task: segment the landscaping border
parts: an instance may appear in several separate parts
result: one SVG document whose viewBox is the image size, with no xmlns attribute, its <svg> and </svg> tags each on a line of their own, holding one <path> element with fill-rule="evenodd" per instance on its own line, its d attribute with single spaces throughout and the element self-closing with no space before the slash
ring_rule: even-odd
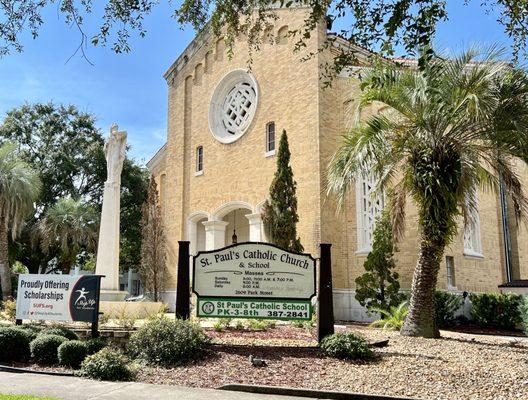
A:
<svg viewBox="0 0 528 400">
<path fill-rule="evenodd" d="M 258 385 L 227 384 L 216 389 L 221 390 L 250 393 L 289 396 L 320 399 L 343 400 L 420 400 L 416 398 L 402 397 L 398 397 L 382 395 L 377 395 L 357 393 L 332 391 L 323 391 L 310 389 L 279 387 Z"/>
<path fill-rule="evenodd" d="M 29 369 L 25 368 L 8 366 L 0 364 L 0 371 L 4 372 L 21 373 L 30 373 L 43 375 L 60 376 L 64 376 L 71 377 L 75 376 L 74 373 L 66 372 L 45 371 Z"/>
</svg>

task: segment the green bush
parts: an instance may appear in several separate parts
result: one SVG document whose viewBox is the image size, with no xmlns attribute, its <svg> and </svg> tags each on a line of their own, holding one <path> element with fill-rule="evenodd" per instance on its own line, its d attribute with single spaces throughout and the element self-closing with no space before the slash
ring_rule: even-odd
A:
<svg viewBox="0 0 528 400">
<path fill-rule="evenodd" d="M 88 356 L 88 351 L 86 343 L 78 340 L 73 340 L 62 343 L 58 348 L 58 356 L 59 364 L 72 368 L 76 369 L 80 368 L 81 363 Z"/>
<path fill-rule="evenodd" d="M 93 379 L 111 381 L 131 381 L 135 379 L 136 371 L 129 365 L 130 360 L 119 351 L 108 347 L 96 353 L 85 358 L 81 365 L 81 368 L 77 375 Z"/>
<path fill-rule="evenodd" d="M 58 349 L 61 344 L 68 341 L 68 339 L 62 336 L 50 334 L 41 334 L 35 339 L 30 343 L 31 355 L 34 360 L 35 361 L 40 364 L 52 365 L 58 363 Z"/>
<path fill-rule="evenodd" d="M 54 327 L 53 327 L 42 330 L 40 334 L 47 335 L 55 335 L 62 336 L 68 339 L 69 340 L 79 340 L 79 336 L 72 330 L 64 327 L 58 326 Z"/>
<path fill-rule="evenodd" d="M 454 325 L 456 320 L 455 314 L 462 306 L 464 302 L 464 298 L 459 294 L 454 293 L 445 291 L 435 291 L 435 316 L 436 322 L 439 328 L 446 328 Z"/>
<path fill-rule="evenodd" d="M 33 324 L 25 324 L 17 326 L 21 329 L 25 331 L 29 338 L 30 342 L 32 341 L 42 332 L 43 328 L 42 326 Z"/>
<path fill-rule="evenodd" d="M 0 361 L 26 361 L 30 355 L 30 341 L 26 332 L 20 328 L 12 327 L 0 327 Z"/>
<path fill-rule="evenodd" d="M 105 339 L 101 338 L 91 338 L 85 342 L 87 349 L 88 356 L 96 353 L 108 346 L 108 342 Z"/>
<path fill-rule="evenodd" d="M 523 328 L 524 332 L 528 337 L 528 296 L 524 296 L 521 303 L 519 310 L 520 311 Z"/>
<path fill-rule="evenodd" d="M 170 320 L 166 318 L 158 318 L 147 323 L 131 336 L 128 346 L 128 350 L 131 356 L 151 364 L 168 366 L 184 364 L 189 361 L 201 358 L 205 353 L 209 340 L 199 325 L 183 320 Z"/>
<path fill-rule="evenodd" d="M 374 358 L 374 353 L 362 335 L 350 332 L 348 333 L 335 333 L 324 338 L 321 343 L 321 348 L 325 354 L 331 357 L 336 358 L 350 360 L 368 360 Z"/>
<path fill-rule="evenodd" d="M 484 327 L 492 327 L 509 330 L 514 329 L 516 324 L 521 323 L 521 313 L 520 308 L 522 296 L 518 294 L 508 293 L 474 293 L 469 295 L 472 303 L 472 309 L 471 313 L 472 319 L 477 325 Z"/>
</svg>

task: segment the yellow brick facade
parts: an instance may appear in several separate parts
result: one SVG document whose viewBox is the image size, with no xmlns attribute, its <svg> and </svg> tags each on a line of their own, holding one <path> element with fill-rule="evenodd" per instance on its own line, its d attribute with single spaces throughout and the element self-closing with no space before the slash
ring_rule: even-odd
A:
<svg viewBox="0 0 528 400">
<path fill-rule="evenodd" d="M 205 35 L 197 37 L 165 74 L 168 85 L 168 120 L 167 143 L 148 164 L 159 185 L 170 252 L 169 261 L 170 281 L 167 286 L 170 294 L 174 289 L 178 240 L 191 240 L 191 251 L 203 250 L 213 229 L 225 230 L 225 244 L 229 243 L 233 223 L 245 240 L 250 234 L 265 240 L 265 232 L 256 233 L 246 226 L 249 221 L 258 221 L 261 206 L 266 199 L 276 166 L 276 156 L 266 156 L 266 125 L 271 121 L 275 122 L 277 145 L 282 129 L 287 130 L 291 154 L 291 163 L 297 185 L 299 223 L 297 229 L 306 251 L 317 255 L 319 242 L 332 243 L 333 281 L 340 314 L 349 317 L 356 277 L 361 274 L 366 254 L 358 254 L 358 229 L 355 191 L 351 190 L 343 210 L 337 213 L 334 200 L 325 195 L 325 173 L 328 162 L 340 143 L 341 135 L 352 122 L 352 115 L 360 93 L 358 81 L 345 76 L 337 77 L 329 89 L 323 85 L 324 64 L 332 59 L 331 50 L 317 51 L 328 39 L 325 27 L 321 25 L 311 36 L 304 53 L 293 53 L 294 39 L 284 35 L 289 30 L 302 26 L 306 13 L 304 9 L 280 10 L 272 31 L 273 43 L 266 40 L 259 51 L 252 54 L 251 72 L 258 83 L 259 101 L 254 119 L 248 131 L 234 143 L 222 144 L 211 133 L 208 120 L 209 108 L 213 91 L 225 75 L 236 69 L 247 69 L 249 55 L 245 38 L 236 41 L 233 57 L 229 58 L 223 42 Z M 458 290 L 477 291 L 496 291 L 498 285 L 505 281 L 504 254 L 501 211 L 499 197 L 493 193 L 479 193 L 480 232 L 483 258 L 464 256 L 462 233 L 451 245 L 446 255 L 454 257 L 456 286 Z M 397 262 L 403 288 L 409 288 L 417 256 L 419 234 L 415 208 L 409 203 L 405 238 L 399 245 Z M 527 240 L 526 227 L 521 227 L 514 248 L 517 278 L 528 277 Z M 203 146 L 203 173 L 196 174 L 196 148 Z M 447 288 L 446 266 L 442 265 L 438 283 L 440 288 Z M 318 54 L 307 61 L 298 60 L 310 51 Z"/>
</svg>

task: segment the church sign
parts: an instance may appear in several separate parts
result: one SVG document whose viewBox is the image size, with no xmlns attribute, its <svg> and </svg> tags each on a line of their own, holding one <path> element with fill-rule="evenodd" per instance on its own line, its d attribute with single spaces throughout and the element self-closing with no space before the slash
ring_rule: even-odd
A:
<svg viewBox="0 0 528 400">
<path fill-rule="evenodd" d="M 193 292 L 198 296 L 197 313 L 199 317 L 294 319 L 306 320 L 311 318 L 312 312 L 311 300 L 316 292 L 316 261 L 311 255 L 290 252 L 267 243 L 246 242 L 211 251 L 200 252 L 194 257 L 193 268 Z"/>
<path fill-rule="evenodd" d="M 99 310 L 100 281 L 102 276 L 96 275 L 89 275 L 85 276 L 30 274 L 19 274 L 17 298 L 16 317 L 19 321 L 24 319 L 35 320 L 75 321 L 92 322 L 97 321 Z"/>
</svg>

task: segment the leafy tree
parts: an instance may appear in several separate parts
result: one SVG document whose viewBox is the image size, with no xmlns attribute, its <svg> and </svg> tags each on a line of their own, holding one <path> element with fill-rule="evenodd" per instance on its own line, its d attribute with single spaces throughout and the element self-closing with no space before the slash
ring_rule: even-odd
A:
<svg viewBox="0 0 528 400">
<path fill-rule="evenodd" d="M 46 212 L 60 198 L 82 199 L 83 202 L 92 205 L 99 213 L 102 203 L 102 196 L 106 174 L 106 162 L 103 150 L 104 140 L 92 115 L 78 111 L 76 107 L 71 105 L 67 106 L 50 103 L 27 104 L 9 111 L 0 127 L 0 142 L 8 140 L 18 143 L 22 158 L 35 169 L 41 172 L 43 187 L 42 195 L 36 205 L 37 214 L 27 223 L 15 245 L 16 251 L 13 256 L 27 266 L 31 273 L 44 272 L 51 261 L 60 256 L 58 249 L 50 249 L 46 255 L 39 246 L 33 246 L 32 236 L 35 231 L 35 227 Z M 137 264 L 141 239 L 138 225 L 141 218 L 141 207 L 146 197 L 147 176 L 145 169 L 135 165 L 133 161 L 127 158 L 124 162 L 122 174 L 121 205 L 121 234 L 122 244 L 120 256 L 120 265 L 126 269 Z"/>
<path fill-rule="evenodd" d="M 439 22 L 448 20 L 448 0 L 412 0 L 408 1 L 378 0 L 366 1 L 344 0 L 315 0 L 310 2 L 304 1 L 300 4 L 308 10 L 308 15 L 302 28 L 292 32 L 297 38 L 297 49 L 302 48 L 318 22 L 326 19 L 329 23 L 339 24 L 341 36 L 351 43 L 373 50 L 380 49 L 386 54 L 392 54 L 395 47 L 402 45 L 409 54 L 431 42 Z M 22 51 L 21 37 L 27 29 L 36 38 L 44 21 L 42 13 L 44 8 L 56 3 L 67 24 L 76 26 L 80 36 L 79 50 L 83 53 L 87 42 L 91 40 L 92 44 L 110 45 L 115 53 L 130 52 L 129 38 L 134 31 L 141 37 L 146 35 L 144 20 L 160 2 L 155 0 L 127 1 L 108 0 L 97 4 L 90 0 L 19 0 L 15 2 L 0 2 L 0 13 L 2 21 L 0 25 L 0 55 L 14 51 Z M 274 21 L 276 2 L 271 0 L 253 1 L 237 1 L 185 0 L 176 5 L 171 14 L 181 26 L 190 24 L 198 31 L 211 28 L 216 35 L 223 34 L 229 47 L 237 35 L 244 33 L 252 49 L 257 49 L 263 40 L 261 33 Z M 513 55 L 526 54 L 528 34 L 528 6 L 525 0 L 481 0 L 480 5 L 484 12 L 492 11 L 499 15 L 497 21 L 503 27 L 506 34 L 513 39 Z M 90 39 L 84 32 L 84 25 L 91 13 L 103 14 L 98 28 L 93 28 L 97 33 Z M 335 55 L 336 66 L 340 69 L 349 63 L 354 55 L 342 45 L 341 53 Z M 281 7 L 297 7 L 300 3 L 291 1 L 280 1 Z M 462 4 L 468 4 L 472 0 L 468 0 Z"/>
<path fill-rule="evenodd" d="M 269 192 L 269 198 L 263 206 L 263 222 L 270 234 L 270 238 L 273 243 L 282 248 L 297 252 L 302 252 L 303 248 L 297 235 L 296 226 L 299 219 L 297 211 L 296 183 L 293 178 L 293 171 L 290 165 L 290 154 L 287 135 L 285 129 L 281 136 L 277 157 L 277 168 Z"/>
<path fill-rule="evenodd" d="M 141 261 L 139 271 L 142 282 L 148 293 L 150 293 L 154 301 L 159 301 L 161 293 L 165 286 L 167 270 L 166 262 L 167 256 L 166 240 L 164 230 L 157 186 L 155 181 L 152 177 L 149 184 L 147 200 L 143 206 L 141 224 L 142 230 Z"/>
<path fill-rule="evenodd" d="M 440 336 L 434 317 L 436 283 L 445 248 L 457 234 L 457 222 L 460 215 L 468 222 L 475 208 L 475 188 L 497 191 L 501 183 L 510 195 L 516 216 L 521 217 L 528 209 L 528 204 L 515 164 L 528 162 L 528 78 L 525 72 L 500 61 L 501 53 L 496 51 L 481 52 L 471 49 L 452 59 L 445 57 L 434 58 L 423 70 L 404 68 L 392 63 L 381 61 L 379 66 L 368 71 L 362 83 L 364 91 L 360 101 L 360 108 L 379 100 L 390 107 L 386 113 L 371 116 L 346 134 L 343 144 L 333 157 L 329 167 L 330 192 L 335 193 L 341 203 L 355 177 L 368 173 L 376 182 L 376 187 L 390 194 L 390 211 L 394 232 L 398 237 L 403 231 L 406 199 L 409 195 L 417 206 L 420 236 L 418 261 L 414 272 L 408 317 L 402 330 L 403 335 L 430 337 Z"/>
<path fill-rule="evenodd" d="M 98 215 L 92 206 L 85 204 L 80 200 L 76 200 L 69 198 L 64 198 L 59 200 L 54 205 L 49 208 L 37 224 L 35 239 L 39 240 L 42 249 L 46 255 L 51 251 L 59 253 L 58 259 L 60 268 L 63 274 L 69 274 L 72 267 L 75 264 L 77 256 L 82 249 L 89 251 L 95 251 L 98 235 Z"/>
<path fill-rule="evenodd" d="M 373 239 L 372 250 L 368 255 L 364 264 L 364 268 L 366 272 L 355 280 L 356 286 L 356 293 L 355 297 L 361 305 L 369 309 L 374 308 L 388 310 L 393 306 L 398 306 L 403 299 L 399 293 L 400 285 L 398 281 L 399 275 L 394 269 L 396 265 L 394 259 L 394 253 L 397 249 L 393 241 L 392 227 L 389 214 L 385 211 L 380 219 L 378 218 L 373 234 Z"/>
<path fill-rule="evenodd" d="M 27 164 L 20 159 L 16 149 L 16 145 L 12 143 L 5 143 L 0 148 L 0 280 L 3 298 L 10 297 L 12 292 L 11 283 L 11 273 L 8 254 L 9 246 L 8 242 L 9 230 L 13 239 L 17 236 L 21 229 L 25 220 L 34 210 L 34 203 L 37 199 L 41 190 L 41 183 L 37 173 Z"/>
</svg>

